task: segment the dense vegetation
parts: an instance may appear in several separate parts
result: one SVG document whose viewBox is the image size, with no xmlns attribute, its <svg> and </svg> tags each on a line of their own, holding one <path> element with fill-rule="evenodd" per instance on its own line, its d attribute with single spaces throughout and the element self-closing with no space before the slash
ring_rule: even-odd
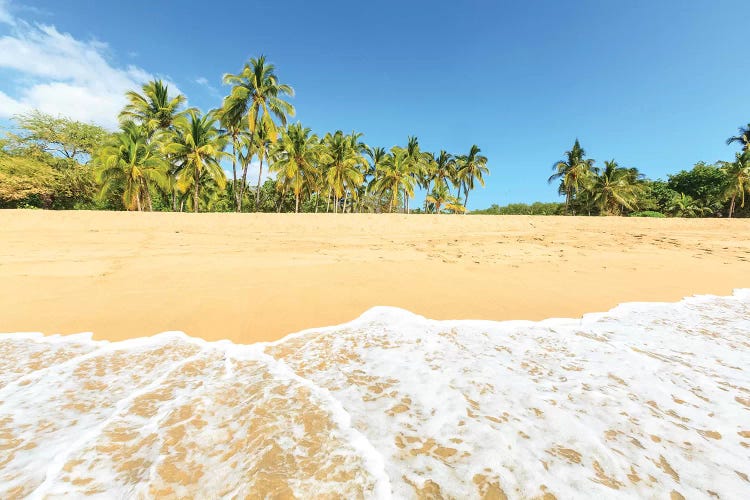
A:
<svg viewBox="0 0 750 500">
<path fill-rule="evenodd" d="M 737 153 L 734 162 L 718 162 L 714 164 L 698 163 L 690 170 L 684 170 L 668 177 L 667 181 L 646 179 L 636 168 L 623 168 L 615 160 L 605 161 L 602 167 L 596 166 L 595 161 L 587 158 L 584 150 L 577 139 L 571 149 L 565 153 L 565 159 L 554 164 L 554 174 L 549 178 L 549 182 L 559 182 L 559 194 L 565 196 L 565 202 L 557 209 L 557 213 L 584 215 L 628 215 L 635 216 L 718 217 L 749 216 L 750 212 L 745 206 L 745 195 L 750 189 L 750 153 L 748 145 L 750 130 L 750 124 L 747 129 L 742 128 L 740 136 L 728 138 L 728 143 L 742 142 L 742 151 Z"/>
<path fill-rule="evenodd" d="M 427 193 L 419 211 L 464 213 L 468 196 L 477 185 L 484 185 L 484 176 L 488 174 L 487 159 L 475 144 L 463 155 L 422 151 L 417 137 L 409 137 L 406 144 L 387 149 L 365 145 L 361 133 L 336 131 L 319 136 L 299 123 L 287 123 L 295 109 L 286 99 L 294 94 L 292 87 L 279 82 L 274 67 L 262 57 L 250 60 L 238 74 L 225 75 L 224 81 L 231 89 L 219 108 L 204 113 L 194 108 L 184 109 L 186 98 L 182 95 L 170 95 L 167 85 L 158 80 L 146 83 L 141 90 L 126 93 L 128 103 L 120 115 L 120 131 L 110 134 L 96 127 L 36 113 L 15 118 L 21 134 L 8 136 L 0 154 L 0 207 L 84 208 L 191 211 L 406 212 L 418 186 Z M 66 186 L 76 176 L 76 192 L 65 195 Z M 258 168 L 257 182 L 248 178 L 252 165 Z M 222 166 L 231 164 L 231 178 L 227 178 Z M 272 175 L 262 184 L 264 168 Z"/>
<path fill-rule="evenodd" d="M 336 131 L 318 135 L 300 123 L 288 123 L 295 109 L 287 100 L 295 93 L 290 86 L 279 82 L 274 66 L 261 57 L 249 60 L 238 74 L 225 74 L 224 81 L 231 89 L 218 108 L 205 113 L 185 106 L 184 95 L 171 95 L 163 81 L 155 80 L 127 93 L 127 104 L 120 114 L 120 129 L 113 134 L 99 127 L 37 112 L 15 117 L 17 133 L 7 133 L 0 143 L 0 208 L 97 209 L 150 211 L 377 212 L 464 213 L 470 194 L 489 174 L 488 161 L 476 144 L 460 155 L 422 151 L 417 137 L 409 137 L 405 145 L 388 148 L 367 146 L 361 133 Z M 514 204 L 473 211 L 477 214 L 677 216 L 682 217 L 745 217 L 750 215 L 750 206 L 745 207 L 745 195 L 750 189 L 750 124 L 726 142 L 743 147 L 733 162 L 699 163 L 664 180 L 648 180 L 635 168 L 624 168 L 613 160 L 600 165 L 588 157 L 577 139 L 562 161 L 555 162 L 549 182 L 557 183 L 565 203 Z M 409 207 L 418 187 L 426 194 L 419 207 Z M 257 179 L 247 178 L 257 168 Z M 264 171 L 271 176 L 263 182 Z"/>
</svg>

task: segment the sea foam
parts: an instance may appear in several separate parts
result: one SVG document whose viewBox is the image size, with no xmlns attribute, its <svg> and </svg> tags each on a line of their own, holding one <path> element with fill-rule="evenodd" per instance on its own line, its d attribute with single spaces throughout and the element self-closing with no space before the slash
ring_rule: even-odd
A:
<svg viewBox="0 0 750 500">
<path fill-rule="evenodd" d="M 539 322 L 433 321 L 396 308 L 376 307 L 349 324 L 300 332 L 273 343 L 238 345 L 225 341 L 209 343 L 175 331 L 121 342 L 94 341 L 89 335 L 56 336 L 22 333 L 0 335 L 0 497 L 53 498 L 64 495 L 102 497 L 215 497 L 262 496 L 400 498 L 431 497 L 519 498 L 624 497 L 700 497 L 741 498 L 750 496 L 750 290 L 738 290 L 730 297 L 696 296 L 677 303 L 632 303 L 578 319 L 553 319 Z"/>
</svg>

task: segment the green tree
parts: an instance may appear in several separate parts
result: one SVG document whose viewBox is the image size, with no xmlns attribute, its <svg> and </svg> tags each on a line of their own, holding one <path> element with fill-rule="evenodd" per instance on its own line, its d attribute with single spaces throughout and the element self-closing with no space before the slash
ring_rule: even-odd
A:
<svg viewBox="0 0 750 500">
<path fill-rule="evenodd" d="M 169 184 L 168 175 L 168 164 L 157 141 L 149 141 L 149 133 L 145 128 L 132 122 L 123 122 L 121 131 L 113 136 L 109 142 L 96 153 L 94 160 L 97 167 L 97 177 L 102 187 L 102 197 L 115 190 L 122 190 L 122 200 L 126 210 L 153 210 L 149 188 L 150 184 L 167 189 Z"/>
<path fill-rule="evenodd" d="M 741 143 L 743 152 L 750 151 L 750 122 L 747 126 L 738 128 L 739 132 L 737 136 L 733 136 L 728 138 L 726 142 L 728 146 L 729 145 L 735 142 Z"/>
<path fill-rule="evenodd" d="M 608 215 L 621 215 L 624 209 L 631 210 L 635 209 L 643 189 L 642 182 L 642 175 L 635 169 L 628 169 L 619 166 L 615 160 L 605 161 L 604 169 L 594 168 L 590 181 L 586 188 L 590 204 L 596 209 L 599 214 Z"/>
<path fill-rule="evenodd" d="M 7 140 L 10 148 L 29 148 L 41 152 L 50 154 L 70 160 L 81 162 L 86 162 L 93 152 L 104 143 L 109 134 L 101 127 L 61 117 L 56 117 L 36 110 L 29 113 L 15 116 L 13 119 L 20 130 L 20 134 L 7 134 Z"/>
<path fill-rule="evenodd" d="M 373 187 L 376 192 L 383 194 L 388 193 L 390 197 L 388 208 L 389 212 L 393 212 L 394 207 L 398 206 L 399 198 L 403 191 L 404 199 L 413 195 L 416 184 L 416 180 L 413 176 L 410 162 L 408 158 L 406 150 L 402 148 L 394 147 L 391 153 L 383 161 L 378 175 L 375 180 Z"/>
<path fill-rule="evenodd" d="M 175 132 L 171 137 L 171 142 L 166 146 L 166 150 L 174 159 L 178 166 L 178 187 L 184 192 L 191 191 L 193 198 L 192 203 L 193 211 L 198 213 L 200 205 L 199 201 L 201 188 L 207 183 L 215 183 L 217 187 L 223 190 L 226 184 L 226 177 L 219 161 L 229 155 L 224 150 L 227 140 L 216 125 L 217 120 L 213 113 L 202 115 L 196 110 L 190 110 L 186 115 L 177 119 L 175 123 Z"/>
<path fill-rule="evenodd" d="M 172 129 L 176 119 L 183 113 L 179 110 L 186 103 L 186 97 L 182 94 L 170 97 L 168 85 L 158 79 L 145 83 L 142 87 L 142 94 L 132 90 L 125 93 L 128 103 L 119 115 L 122 122 L 132 121 L 143 126 L 150 135 L 160 130 L 165 131 Z"/>
<path fill-rule="evenodd" d="M 433 209 L 433 213 L 437 214 L 441 214 L 441 208 L 445 203 L 455 202 L 455 198 L 451 194 L 447 186 L 443 180 L 436 180 L 430 193 L 426 197 L 426 204 L 425 211 L 428 211 L 428 204 L 431 204 Z"/>
<path fill-rule="evenodd" d="M 731 218 L 735 212 L 736 200 L 739 196 L 741 202 L 740 206 L 744 208 L 745 195 L 750 189 L 750 151 L 743 154 L 738 153 L 734 162 L 728 162 L 723 165 L 722 170 L 727 177 L 726 186 L 724 190 L 724 198 L 730 200 L 730 204 L 728 213 L 728 217 Z"/>
<path fill-rule="evenodd" d="M 246 118 L 252 144 L 258 127 L 262 123 L 265 127 L 268 139 L 272 142 L 276 142 L 278 135 L 277 126 L 273 119 L 275 116 L 282 126 L 286 126 L 287 116 L 294 116 L 294 107 L 283 98 L 287 96 L 293 96 L 294 92 L 291 86 L 279 83 L 274 66 L 266 61 L 264 56 L 249 59 L 239 74 L 228 74 L 224 76 L 224 83 L 232 86 L 231 92 L 224 100 L 222 108 L 227 121 L 234 122 Z M 238 203 L 242 203 L 242 197 L 246 184 L 247 172 L 250 161 L 243 168 Z M 256 191 L 260 191 L 260 176 Z M 240 205 L 237 211 L 241 211 Z"/>
<path fill-rule="evenodd" d="M 570 210 L 573 197 L 587 182 L 592 173 L 594 159 L 585 159 L 585 151 L 580 145 L 577 138 L 572 149 L 565 152 L 566 160 L 556 162 L 553 166 L 554 173 L 549 179 L 550 183 L 560 180 L 558 192 L 565 195 L 565 200 L 566 214 Z"/>
<path fill-rule="evenodd" d="M 272 154 L 273 162 L 270 166 L 270 171 L 276 174 L 278 178 L 289 182 L 295 197 L 295 213 L 299 213 L 301 195 L 304 188 L 317 185 L 317 179 L 320 174 L 319 163 L 324 153 L 324 148 L 316 135 L 311 133 L 311 129 L 298 123 L 290 125 L 281 134 L 279 141 L 275 146 Z"/>
<path fill-rule="evenodd" d="M 325 151 L 323 155 L 323 161 L 326 168 L 325 179 L 327 186 L 334 198 L 334 213 L 338 211 L 339 202 L 343 199 L 342 213 L 346 211 L 347 196 L 357 197 L 357 187 L 364 182 L 364 172 L 367 168 L 368 163 L 365 157 L 367 146 L 359 140 L 362 134 L 353 132 L 349 136 L 339 130 L 332 134 L 328 133 L 323 140 Z"/>
<path fill-rule="evenodd" d="M 457 176 L 461 185 L 463 186 L 464 196 L 464 208 L 466 209 L 470 191 L 474 189 L 476 180 L 482 186 L 484 186 L 484 175 L 489 175 L 489 170 L 487 166 L 487 158 L 480 154 L 481 150 L 477 145 L 472 145 L 468 154 L 464 155 L 458 156 L 456 160 L 457 166 Z"/>
<path fill-rule="evenodd" d="M 699 201 L 684 193 L 681 193 L 673 199 L 667 208 L 672 215 L 676 217 L 684 217 L 688 218 L 697 217 L 701 217 L 711 212 L 711 209 L 701 204 Z"/>
</svg>

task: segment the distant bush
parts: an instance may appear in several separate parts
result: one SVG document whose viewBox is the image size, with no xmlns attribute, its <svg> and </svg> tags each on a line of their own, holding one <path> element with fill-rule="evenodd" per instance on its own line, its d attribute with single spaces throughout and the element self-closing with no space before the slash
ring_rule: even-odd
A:
<svg viewBox="0 0 750 500">
<path fill-rule="evenodd" d="M 502 206 L 495 204 L 486 209 L 476 210 L 472 210 L 470 214 L 499 215 L 562 215 L 564 211 L 564 204 L 555 202 L 544 203 L 542 202 L 535 202 L 531 204 L 521 203 L 515 203 Z"/>
<path fill-rule="evenodd" d="M 630 217 L 643 217 L 660 218 L 664 218 L 667 216 L 666 215 L 660 212 L 654 211 L 638 211 L 640 212 L 635 212 L 630 214 Z"/>
</svg>

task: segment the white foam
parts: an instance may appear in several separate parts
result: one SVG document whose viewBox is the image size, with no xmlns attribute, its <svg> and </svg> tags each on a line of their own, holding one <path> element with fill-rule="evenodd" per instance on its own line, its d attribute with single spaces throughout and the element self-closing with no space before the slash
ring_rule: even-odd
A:
<svg viewBox="0 0 750 500">
<path fill-rule="evenodd" d="M 0 495 L 125 497 L 140 496 L 240 496 L 250 494 L 292 494 L 298 497 L 335 494 L 407 498 L 423 493 L 451 497 L 477 497 L 501 491 L 515 499 L 553 494 L 560 498 L 601 495 L 609 497 L 662 497 L 674 491 L 688 497 L 750 497 L 750 290 L 746 289 L 730 297 L 696 296 L 677 303 L 631 303 L 578 319 L 552 319 L 539 322 L 433 321 L 396 308 L 376 307 L 348 324 L 302 331 L 275 342 L 243 346 L 226 341 L 211 343 L 175 331 L 121 342 L 94 341 L 89 334 L 47 337 L 37 333 L 0 334 L 0 447 L 10 454 L 0 461 Z"/>
</svg>

